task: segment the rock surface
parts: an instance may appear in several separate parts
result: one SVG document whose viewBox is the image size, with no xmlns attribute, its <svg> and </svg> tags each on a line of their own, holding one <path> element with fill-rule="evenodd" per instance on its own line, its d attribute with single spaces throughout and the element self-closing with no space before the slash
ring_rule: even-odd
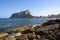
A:
<svg viewBox="0 0 60 40">
<path fill-rule="evenodd" d="M 13 15 L 9 18 L 32 18 L 34 16 L 31 15 L 29 10 L 24 10 L 26 11 L 22 11 L 17 13 L 11 14 Z"/>
</svg>

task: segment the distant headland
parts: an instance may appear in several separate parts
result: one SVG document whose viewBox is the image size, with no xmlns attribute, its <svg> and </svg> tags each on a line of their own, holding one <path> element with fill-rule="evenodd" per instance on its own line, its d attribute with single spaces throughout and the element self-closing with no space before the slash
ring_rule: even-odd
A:
<svg viewBox="0 0 60 40">
<path fill-rule="evenodd" d="M 42 16 L 37 16 L 39 17 L 31 15 L 31 12 L 28 10 L 24 10 L 26 11 L 21 11 L 17 13 L 13 13 L 10 18 L 60 18 L 60 14 L 55 15 L 53 14 L 54 15 Z"/>
<path fill-rule="evenodd" d="M 35 17 L 31 15 L 29 10 L 24 10 L 26 11 L 21 11 L 17 13 L 11 14 L 13 15 L 9 18 L 31 18 Z"/>
</svg>

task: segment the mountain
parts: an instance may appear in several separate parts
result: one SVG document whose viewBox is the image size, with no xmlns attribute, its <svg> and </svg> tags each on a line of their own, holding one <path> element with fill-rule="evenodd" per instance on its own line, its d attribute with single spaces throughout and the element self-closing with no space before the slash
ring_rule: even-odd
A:
<svg viewBox="0 0 60 40">
<path fill-rule="evenodd" d="M 24 10 L 26 11 L 21 11 L 17 13 L 12 14 L 10 18 L 31 18 L 35 17 L 31 15 L 29 10 Z"/>
<path fill-rule="evenodd" d="M 54 15 L 54 14 L 46 16 L 32 16 L 30 11 L 28 10 L 24 10 L 26 11 L 21 11 L 17 13 L 13 13 L 10 18 L 60 18 L 60 14 Z"/>
</svg>

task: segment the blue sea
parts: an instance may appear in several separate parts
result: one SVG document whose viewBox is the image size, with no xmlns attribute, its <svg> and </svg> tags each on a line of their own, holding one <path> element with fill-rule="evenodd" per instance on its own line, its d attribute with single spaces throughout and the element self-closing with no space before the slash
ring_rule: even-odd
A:
<svg viewBox="0 0 60 40">
<path fill-rule="evenodd" d="M 59 18 L 0 18 L 0 33 L 9 31 L 14 28 L 26 26 L 31 25 L 38 25 L 39 24 L 40 25 L 48 20 L 54 20 Z"/>
<path fill-rule="evenodd" d="M 22 26 L 29 25 L 41 24 L 48 20 L 52 20 L 51 19 L 53 20 L 58 18 L 0 18 L 0 27 L 4 28 L 7 27 L 18 27 Z"/>
</svg>

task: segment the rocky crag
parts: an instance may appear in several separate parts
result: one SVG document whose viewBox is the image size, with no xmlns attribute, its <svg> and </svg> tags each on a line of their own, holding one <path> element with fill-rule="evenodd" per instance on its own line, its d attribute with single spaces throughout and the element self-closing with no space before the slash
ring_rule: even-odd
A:
<svg viewBox="0 0 60 40">
<path fill-rule="evenodd" d="M 9 18 L 33 18 L 33 16 L 31 15 L 29 10 L 24 10 L 26 11 L 22 11 L 17 13 L 11 14 L 13 15 Z"/>
</svg>

